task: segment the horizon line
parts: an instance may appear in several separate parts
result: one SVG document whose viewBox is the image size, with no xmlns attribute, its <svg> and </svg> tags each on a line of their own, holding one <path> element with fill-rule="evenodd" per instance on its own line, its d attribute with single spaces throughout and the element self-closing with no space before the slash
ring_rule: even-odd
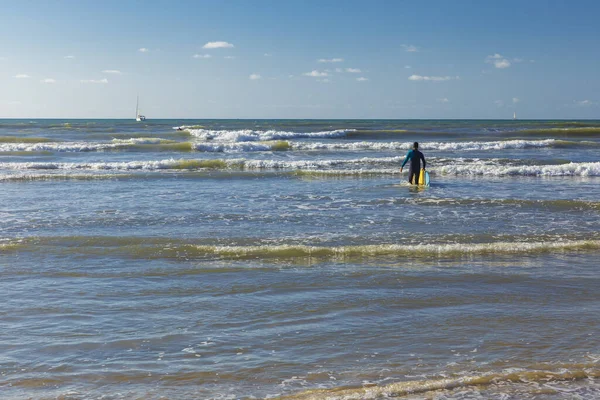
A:
<svg viewBox="0 0 600 400">
<path fill-rule="evenodd" d="M 142 122 L 147 123 L 152 121 L 171 120 L 305 120 L 324 121 L 373 120 L 415 120 L 429 121 L 436 120 L 443 121 L 454 120 L 491 121 L 582 121 L 600 121 L 600 116 L 597 118 L 520 118 L 516 119 L 510 118 L 266 118 L 262 117 L 258 118 L 251 118 L 247 117 L 241 118 L 212 118 L 208 117 L 196 118 L 185 117 L 181 118 L 174 117 L 166 118 L 157 118 L 147 119 Z M 72 117 L 0 117 L 0 120 L 121 120 L 125 121 L 129 120 L 133 122 L 136 119 L 128 117 L 104 117 L 100 118 Z"/>
</svg>

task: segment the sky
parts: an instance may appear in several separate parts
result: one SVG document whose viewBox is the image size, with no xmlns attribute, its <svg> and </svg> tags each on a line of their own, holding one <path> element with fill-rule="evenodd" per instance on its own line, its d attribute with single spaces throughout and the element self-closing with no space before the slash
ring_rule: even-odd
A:
<svg viewBox="0 0 600 400">
<path fill-rule="evenodd" d="M 141 112 L 149 119 L 168 118 L 267 118 L 504 119 L 516 116 L 521 119 L 600 119 L 600 2 L 593 0 L 552 1 L 404 0 L 280 0 L 62 1 L 0 0 L 0 118 L 135 118 L 136 98 L 139 94 Z"/>
</svg>

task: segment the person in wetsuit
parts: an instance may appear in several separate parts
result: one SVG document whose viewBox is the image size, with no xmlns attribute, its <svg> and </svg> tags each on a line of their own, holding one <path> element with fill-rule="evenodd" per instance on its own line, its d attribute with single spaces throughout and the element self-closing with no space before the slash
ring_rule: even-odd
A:
<svg viewBox="0 0 600 400">
<path fill-rule="evenodd" d="M 408 179 L 409 183 L 418 184 L 419 176 L 421 170 L 420 161 L 423 160 L 423 169 L 427 168 L 426 167 L 426 162 L 423 153 L 418 150 L 418 142 L 414 142 L 413 147 L 407 154 L 403 162 L 400 171 L 401 173 L 406 163 L 410 160 L 410 166 L 409 170 Z"/>
</svg>

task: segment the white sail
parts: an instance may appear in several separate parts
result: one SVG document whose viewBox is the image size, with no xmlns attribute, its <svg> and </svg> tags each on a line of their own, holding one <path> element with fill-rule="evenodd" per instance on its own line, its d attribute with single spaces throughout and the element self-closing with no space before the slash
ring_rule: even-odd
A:
<svg viewBox="0 0 600 400">
<path fill-rule="evenodd" d="M 517 119 L 516 114 L 516 112 L 514 112 L 513 115 L 513 120 L 516 120 Z"/>
<path fill-rule="evenodd" d="M 141 122 L 139 121 L 143 121 L 147 118 L 145 116 L 140 114 L 139 111 L 139 96 L 138 94 L 136 101 L 136 121 Z"/>
</svg>

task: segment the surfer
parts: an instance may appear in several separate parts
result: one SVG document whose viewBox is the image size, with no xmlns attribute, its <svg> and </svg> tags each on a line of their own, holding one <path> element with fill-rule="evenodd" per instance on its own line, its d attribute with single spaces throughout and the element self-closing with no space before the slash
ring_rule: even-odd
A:
<svg viewBox="0 0 600 400">
<path fill-rule="evenodd" d="M 423 162 L 423 170 L 425 170 L 426 162 L 423 153 L 418 150 L 418 142 L 414 142 L 413 147 L 407 154 L 402 164 L 400 171 L 401 173 L 403 170 L 403 168 L 410 158 L 410 166 L 409 170 L 408 179 L 409 183 L 418 184 L 419 175 L 421 170 L 420 163 L 421 159 Z"/>
</svg>

